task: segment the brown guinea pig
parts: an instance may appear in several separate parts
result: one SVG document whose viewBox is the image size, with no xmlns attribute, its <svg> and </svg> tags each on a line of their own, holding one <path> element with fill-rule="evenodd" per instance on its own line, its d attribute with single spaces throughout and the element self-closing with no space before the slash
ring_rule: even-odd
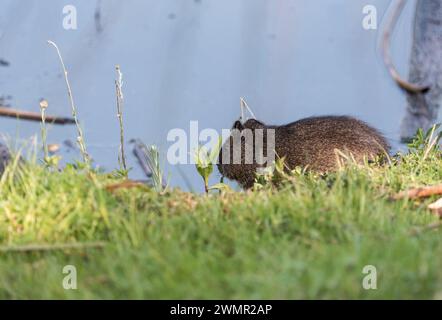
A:
<svg viewBox="0 0 442 320">
<path fill-rule="evenodd" d="M 284 158 L 288 168 L 292 169 L 298 166 L 319 172 L 326 172 L 336 170 L 338 165 L 336 149 L 346 154 L 351 154 L 356 161 L 361 162 L 365 159 L 371 160 L 378 156 L 387 154 L 390 148 L 385 138 L 378 131 L 362 121 L 348 116 L 321 116 L 303 119 L 281 126 L 267 125 L 260 121 L 253 119 L 249 119 L 243 124 L 239 121 L 234 122 L 230 136 L 223 145 L 219 154 L 218 169 L 223 176 L 236 181 L 245 189 L 251 188 L 254 183 L 257 169 L 272 165 L 271 161 L 263 162 L 263 158 L 257 156 L 257 152 L 270 159 L 270 151 L 274 151 L 277 157 Z"/>
</svg>

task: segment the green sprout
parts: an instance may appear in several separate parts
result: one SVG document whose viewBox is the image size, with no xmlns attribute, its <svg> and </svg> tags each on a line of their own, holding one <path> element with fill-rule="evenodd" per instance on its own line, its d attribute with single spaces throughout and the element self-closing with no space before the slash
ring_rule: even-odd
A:
<svg viewBox="0 0 442 320">
<path fill-rule="evenodd" d="M 145 149 L 145 153 L 148 166 L 151 172 L 151 178 L 154 188 L 158 192 L 163 192 L 167 188 L 167 184 L 164 183 L 163 176 L 163 172 L 160 161 L 160 154 L 157 145 L 151 145 Z"/>
<path fill-rule="evenodd" d="M 195 162 L 196 168 L 199 174 L 203 179 L 204 183 L 204 187 L 206 194 L 211 190 L 217 189 L 221 190 L 225 190 L 228 186 L 223 183 L 219 183 L 209 188 L 209 180 L 210 176 L 213 172 L 213 166 L 218 156 L 221 149 L 222 144 L 222 140 L 220 136 L 216 147 L 209 151 L 205 146 L 199 146 L 195 153 Z"/>
<path fill-rule="evenodd" d="M 408 144 L 409 150 L 416 153 L 423 155 L 422 160 L 423 162 L 431 152 L 438 149 L 438 145 L 442 137 L 442 132 L 437 132 L 441 126 L 441 124 L 435 124 L 425 133 L 422 128 L 419 128 L 416 133 L 416 134 L 411 143 Z"/>
</svg>

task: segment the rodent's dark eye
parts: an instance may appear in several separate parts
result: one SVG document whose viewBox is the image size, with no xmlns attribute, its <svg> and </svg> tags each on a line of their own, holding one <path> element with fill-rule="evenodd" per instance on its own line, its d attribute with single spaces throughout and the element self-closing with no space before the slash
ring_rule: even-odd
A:
<svg viewBox="0 0 442 320">
<path fill-rule="evenodd" d="M 236 121 L 235 122 L 232 128 L 232 129 L 236 129 L 241 131 L 242 130 L 244 129 L 243 124 L 239 121 L 238 120 Z"/>
</svg>

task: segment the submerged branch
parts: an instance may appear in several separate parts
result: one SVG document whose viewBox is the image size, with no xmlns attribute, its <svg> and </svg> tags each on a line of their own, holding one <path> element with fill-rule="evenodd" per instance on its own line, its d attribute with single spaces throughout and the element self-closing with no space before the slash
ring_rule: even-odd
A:
<svg viewBox="0 0 442 320">
<path fill-rule="evenodd" d="M 41 114 L 36 112 L 25 111 L 16 109 L 12 109 L 7 107 L 0 106 L 0 116 L 20 119 L 42 122 Z M 75 124 L 75 119 L 68 117 L 59 117 L 46 115 L 45 118 L 46 122 L 63 125 L 68 124 Z"/>
</svg>

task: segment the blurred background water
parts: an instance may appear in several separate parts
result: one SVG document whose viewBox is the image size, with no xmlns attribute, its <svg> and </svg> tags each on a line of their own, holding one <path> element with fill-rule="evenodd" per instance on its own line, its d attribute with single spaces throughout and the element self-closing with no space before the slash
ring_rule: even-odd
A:
<svg viewBox="0 0 442 320">
<path fill-rule="evenodd" d="M 0 0 L 0 58 L 10 63 L 0 68 L 0 95 L 12 97 L 7 102 L 15 108 L 39 112 L 39 99 L 44 98 L 49 101 L 48 114 L 71 115 L 63 77 L 55 51 L 45 43 L 49 38 L 58 44 L 64 57 L 89 151 L 97 164 L 108 170 L 117 168 L 119 133 L 115 101 L 115 64 L 121 65 L 124 78 L 124 115 L 126 140 L 139 137 L 147 144 L 157 144 L 164 155 L 171 144 L 166 139 L 169 130 L 179 127 L 189 132 L 189 121 L 198 119 L 200 128 L 228 129 L 239 115 L 239 97 L 244 96 L 258 118 L 270 124 L 284 124 L 307 116 L 327 114 L 346 114 L 355 116 L 379 128 L 397 148 L 399 137 L 399 124 L 405 108 L 405 97 L 388 75 L 378 51 L 378 44 L 384 16 L 388 11 L 391 0 L 323 0 L 319 1 L 299 0 L 102 0 L 88 1 L 30 0 L 26 1 Z M 392 46 L 392 56 L 402 75 L 407 75 L 415 1 L 409 1 L 395 31 Z M 203 187 L 192 164 L 173 166 L 166 164 L 166 171 L 171 173 L 171 185 L 190 188 L 183 175 L 198 192 Z M 1 132 L 24 139 L 41 132 L 39 123 L 0 118 Z M 48 143 L 61 143 L 67 139 L 75 141 L 76 128 L 55 126 L 49 130 Z M 362 8 L 369 3 L 377 8 L 378 30 L 365 30 L 362 26 Z M 78 30 L 63 29 L 63 7 L 69 3 L 77 8 Z M 128 146 L 129 165 L 134 168 L 129 175 L 133 178 L 144 178 Z M 65 159 L 80 158 L 79 153 L 63 151 Z"/>
</svg>

